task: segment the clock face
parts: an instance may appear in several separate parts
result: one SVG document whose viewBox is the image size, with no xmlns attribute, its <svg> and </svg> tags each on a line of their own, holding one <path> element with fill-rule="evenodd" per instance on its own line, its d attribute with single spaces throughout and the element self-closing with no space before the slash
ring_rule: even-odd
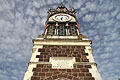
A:
<svg viewBox="0 0 120 80">
<path fill-rule="evenodd" d="M 62 14 L 58 14 L 56 15 L 52 18 L 56 21 L 65 22 L 65 21 L 69 21 L 71 19 L 70 15 Z"/>
<path fill-rule="evenodd" d="M 55 19 L 61 21 L 65 21 L 69 20 L 69 16 L 65 15 L 59 15 L 55 16 Z"/>
</svg>

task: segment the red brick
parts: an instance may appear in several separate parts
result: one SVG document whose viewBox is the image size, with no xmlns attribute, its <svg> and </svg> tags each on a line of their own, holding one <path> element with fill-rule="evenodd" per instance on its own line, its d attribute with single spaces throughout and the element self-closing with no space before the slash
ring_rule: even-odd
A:
<svg viewBox="0 0 120 80">
<path fill-rule="evenodd" d="M 49 62 L 49 59 L 44 59 L 44 62 Z"/>
<path fill-rule="evenodd" d="M 33 68 L 33 71 L 40 72 L 41 70 L 41 68 Z"/>
<path fill-rule="evenodd" d="M 58 77 L 61 78 L 64 76 L 61 74 L 59 74 Z"/>
<path fill-rule="evenodd" d="M 78 54 L 80 52 L 73 52 L 73 54 Z"/>
<path fill-rule="evenodd" d="M 57 57 L 57 54 L 53 54 L 53 57 Z"/>
<path fill-rule="evenodd" d="M 85 49 L 85 46 L 81 46 L 81 49 Z"/>
<path fill-rule="evenodd" d="M 54 72 L 53 74 L 55 75 L 61 73 L 59 72 Z"/>
<path fill-rule="evenodd" d="M 38 52 L 45 52 L 45 49 L 40 48 L 39 47 Z"/>
<path fill-rule="evenodd" d="M 72 76 L 68 75 L 69 76 L 66 78 L 71 79 L 74 77 Z"/>
<path fill-rule="evenodd" d="M 57 79 L 57 77 L 59 76 L 55 75 L 51 77 L 53 77 L 53 79 Z"/>
<path fill-rule="evenodd" d="M 52 73 L 46 73 L 46 76 L 52 76 Z"/>
<path fill-rule="evenodd" d="M 51 48 L 52 51 L 53 49 L 53 51 L 58 49 L 56 48 Z"/>
<path fill-rule="evenodd" d="M 85 55 L 82 55 L 81 59 L 82 58 L 86 59 L 86 56 Z"/>
<path fill-rule="evenodd" d="M 52 66 L 50 65 L 48 65 L 47 68 L 52 68 Z"/>
<path fill-rule="evenodd" d="M 72 57 L 78 57 L 74 54 L 72 54 Z"/>
<path fill-rule="evenodd" d="M 63 54 L 58 54 L 58 57 L 63 57 Z"/>
<path fill-rule="evenodd" d="M 77 68 L 83 68 L 83 65 L 77 65 Z"/>
<path fill-rule="evenodd" d="M 76 46 L 72 46 L 70 47 L 74 49 L 75 47 Z"/>
<path fill-rule="evenodd" d="M 85 65 L 85 68 L 91 68 L 91 65 Z"/>
<path fill-rule="evenodd" d="M 41 70 L 41 68 L 36 68 L 36 69 L 39 73 Z"/>
<path fill-rule="evenodd" d="M 92 76 L 91 73 L 86 73 L 86 76 Z"/>
<path fill-rule="evenodd" d="M 62 46 L 62 48 L 67 48 L 67 46 Z"/>
<path fill-rule="evenodd" d="M 58 71 L 58 69 L 50 69 L 50 71 Z"/>
<path fill-rule="evenodd" d="M 33 71 L 37 71 L 36 68 L 33 68 L 32 72 Z"/>
<path fill-rule="evenodd" d="M 80 58 L 76 58 L 76 62 L 80 62 Z"/>
<path fill-rule="evenodd" d="M 31 79 L 32 80 L 39 80 L 39 77 L 32 76 Z"/>
<path fill-rule="evenodd" d="M 81 46 L 76 46 L 76 48 L 81 49 Z"/>
<path fill-rule="evenodd" d="M 67 74 L 63 74 L 63 77 L 66 78 L 67 78 Z"/>
<path fill-rule="evenodd" d="M 96 80 L 92 77 L 84 77 L 84 80 Z"/>
<path fill-rule="evenodd" d="M 77 67 L 77 65 L 73 65 L 74 67 L 75 70 Z"/>
<path fill-rule="evenodd" d="M 37 64 L 37 67 L 43 67 L 45 65 L 41 64 Z"/>
<path fill-rule="evenodd" d="M 79 77 L 79 80 L 84 80 L 84 77 Z"/>
<path fill-rule="evenodd" d="M 61 53 L 61 49 L 60 51 L 56 51 L 57 54 L 60 54 Z"/>
<path fill-rule="evenodd" d="M 72 55 L 71 54 L 67 54 L 67 57 L 72 57 Z"/>
<path fill-rule="evenodd" d="M 45 78 L 45 76 L 41 76 L 39 80 L 44 80 Z"/>
<path fill-rule="evenodd" d="M 79 54 L 75 57 L 77 57 L 81 58 L 81 55 Z"/>
<path fill-rule="evenodd" d="M 66 72 L 68 70 L 66 69 L 59 69 L 59 71 Z"/>
<path fill-rule="evenodd" d="M 66 49 L 61 49 L 61 52 L 64 53 L 66 52 Z"/>
<path fill-rule="evenodd" d="M 78 78 L 74 77 L 73 80 L 80 80 Z"/>
<path fill-rule="evenodd" d="M 72 69 L 72 72 L 79 72 L 79 69 Z"/>
<path fill-rule="evenodd" d="M 40 55 L 37 55 L 36 58 L 40 58 Z"/>
<path fill-rule="evenodd" d="M 89 72 L 89 70 L 85 68 L 81 68 L 81 70 L 80 68 L 81 72 Z"/>
<path fill-rule="evenodd" d="M 79 73 L 79 76 L 85 76 L 85 74 L 83 73 Z"/>
<path fill-rule="evenodd" d="M 54 80 L 52 79 L 54 78 L 50 77 L 45 80 Z"/>
<path fill-rule="evenodd" d="M 89 60 L 87 59 L 81 59 L 83 63 L 84 62 L 89 62 Z"/>
<path fill-rule="evenodd" d="M 50 53 L 46 52 L 41 52 L 40 55 L 48 55 Z"/>
<path fill-rule="evenodd" d="M 39 73 L 39 76 L 45 76 L 45 73 Z"/>
<path fill-rule="evenodd" d="M 88 53 L 82 53 L 82 55 L 84 55 L 88 56 Z"/>
<path fill-rule="evenodd" d="M 49 72 L 49 69 L 42 69 L 42 72 Z"/>
<path fill-rule="evenodd" d="M 70 49 L 66 49 L 67 52 L 70 52 Z"/>
<path fill-rule="evenodd" d="M 72 70 L 71 69 L 67 69 L 67 72 L 71 72 Z"/>
<path fill-rule="evenodd" d="M 45 48 L 45 52 L 50 52 L 50 48 Z"/>
<path fill-rule="evenodd" d="M 77 73 L 72 73 L 73 76 L 77 77 Z"/>
<path fill-rule="evenodd" d="M 38 72 L 34 72 L 33 75 L 34 76 L 38 76 L 39 75 Z"/>
<path fill-rule="evenodd" d="M 40 58 L 39 61 L 44 61 L 44 60 Z"/>
</svg>

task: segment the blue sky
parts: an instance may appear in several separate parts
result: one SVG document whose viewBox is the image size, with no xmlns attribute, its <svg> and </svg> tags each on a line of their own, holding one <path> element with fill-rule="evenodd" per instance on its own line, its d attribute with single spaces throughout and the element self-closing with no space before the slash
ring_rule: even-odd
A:
<svg viewBox="0 0 120 80">
<path fill-rule="evenodd" d="M 104 80 L 117 80 L 118 77 L 120 77 L 120 5 L 120 0 L 0 0 L 0 80 L 23 80 L 24 74 L 26 72 L 28 65 L 28 63 L 31 57 L 32 53 L 32 39 L 33 39 L 37 38 L 37 35 L 42 33 L 44 29 L 46 18 L 47 20 L 47 12 L 50 6 L 51 6 L 56 9 L 57 5 L 59 5 L 61 1 L 69 8 L 72 8 L 72 6 L 76 9 L 77 13 L 77 17 L 80 27 L 82 34 L 87 35 L 90 40 L 92 40 L 93 55 L 94 55 L 95 60 L 98 65 L 98 69 L 103 79 Z"/>
</svg>

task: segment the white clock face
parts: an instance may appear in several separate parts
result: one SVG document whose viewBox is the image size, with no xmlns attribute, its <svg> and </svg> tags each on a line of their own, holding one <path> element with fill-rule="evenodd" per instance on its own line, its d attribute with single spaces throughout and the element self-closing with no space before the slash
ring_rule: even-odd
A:
<svg viewBox="0 0 120 80">
<path fill-rule="evenodd" d="M 59 15 L 55 16 L 55 19 L 61 21 L 65 21 L 69 20 L 69 16 L 65 15 Z"/>
<path fill-rule="evenodd" d="M 70 15 L 64 14 L 57 14 L 53 16 L 53 20 L 57 21 L 64 22 L 71 20 L 71 19 Z"/>
</svg>

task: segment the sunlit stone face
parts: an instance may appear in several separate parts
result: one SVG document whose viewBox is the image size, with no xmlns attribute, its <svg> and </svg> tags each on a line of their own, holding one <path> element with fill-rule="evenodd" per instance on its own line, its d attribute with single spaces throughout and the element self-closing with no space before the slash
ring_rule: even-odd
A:
<svg viewBox="0 0 120 80">
<path fill-rule="evenodd" d="M 64 57 L 50 57 L 50 61 L 52 65 L 52 68 L 59 69 L 73 69 L 73 65 L 75 61 L 75 58 L 73 57 L 66 57 L 68 58 Z"/>
</svg>

